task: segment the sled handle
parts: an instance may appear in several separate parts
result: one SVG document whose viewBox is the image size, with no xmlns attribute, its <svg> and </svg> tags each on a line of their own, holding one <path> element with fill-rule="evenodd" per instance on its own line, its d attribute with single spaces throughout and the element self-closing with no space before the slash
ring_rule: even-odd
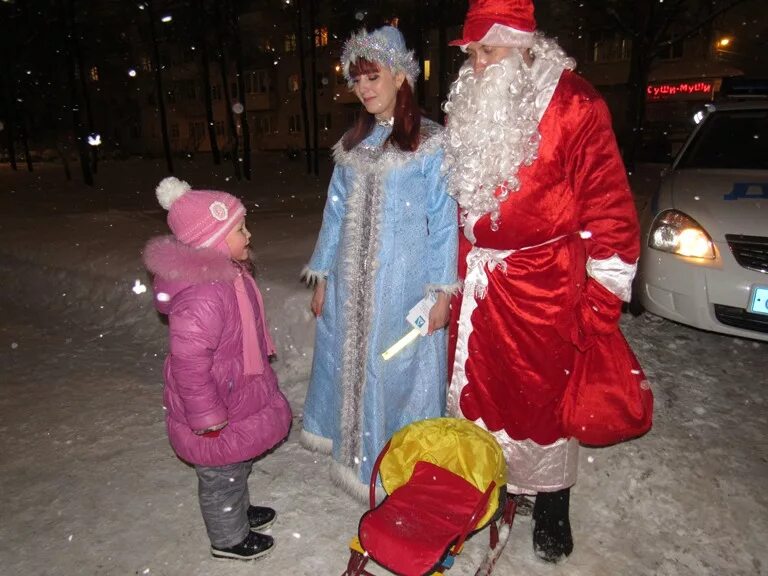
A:
<svg viewBox="0 0 768 576">
<path fill-rule="evenodd" d="M 388 441 L 377 457 L 372 471 L 369 489 L 369 495 L 370 509 L 373 510 L 376 506 L 376 480 L 378 476 L 381 463 L 388 450 L 392 441 Z"/>
<path fill-rule="evenodd" d="M 491 495 L 494 493 L 496 486 L 495 480 L 491 482 L 481 498 L 456 543 L 453 547 L 454 553 L 458 553 L 461 549 L 467 537 L 473 530 L 479 519 L 486 509 L 489 503 Z"/>
</svg>

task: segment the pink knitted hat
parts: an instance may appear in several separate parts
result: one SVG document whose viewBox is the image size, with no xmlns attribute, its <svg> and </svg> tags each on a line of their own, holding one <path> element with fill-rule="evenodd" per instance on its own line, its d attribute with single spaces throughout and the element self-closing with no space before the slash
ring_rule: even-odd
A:
<svg viewBox="0 0 768 576">
<path fill-rule="evenodd" d="M 239 199 L 227 193 L 219 191 L 193 190 L 187 182 L 174 177 L 167 177 L 160 182 L 156 189 L 156 194 L 160 205 L 168 211 L 167 221 L 171 230 L 179 241 L 195 248 L 214 247 L 222 242 L 245 214 L 245 207 Z"/>
</svg>

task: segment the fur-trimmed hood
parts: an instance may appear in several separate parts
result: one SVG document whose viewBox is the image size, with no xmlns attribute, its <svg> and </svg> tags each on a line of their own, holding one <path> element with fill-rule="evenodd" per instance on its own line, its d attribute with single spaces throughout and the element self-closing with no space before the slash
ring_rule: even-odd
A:
<svg viewBox="0 0 768 576">
<path fill-rule="evenodd" d="M 167 314 L 171 301 L 175 295 L 189 286 L 223 281 L 232 283 L 238 274 L 238 267 L 224 253 L 212 248 L 204 248 L 196 249 L 180 242 L 172 234 L 153 238 L 146 245 L 143 254 L 143 260 L 147 270 L 154 275 L 155 305 L 160 313 Z"/>
<path fill-rule="evenodd" d="M 214 249 L 193 249 L 170 236 L 152 238 L 147 244 L 143 254 L 144 264 L 154 276 L 155 306 L 160 313 L 169 315 L 169 352 L 163 370 L 165 384 L 163 396 L 169 439 L 177 455 L 187 463 L 218 467 L 252 459 L 275 446 L 288 434 L 291 422 L 291 412 L 287 401 L 278 388 L 276 376 L 269 363 L 268 356 L 274 353 L 274 345 L 269 335 L 262 299 L 255 282 L 244 266 L 230 259 L 227 253 Z M 223 423 L 227 423 L 215 438 L 196 433 Z"/>
</svg>

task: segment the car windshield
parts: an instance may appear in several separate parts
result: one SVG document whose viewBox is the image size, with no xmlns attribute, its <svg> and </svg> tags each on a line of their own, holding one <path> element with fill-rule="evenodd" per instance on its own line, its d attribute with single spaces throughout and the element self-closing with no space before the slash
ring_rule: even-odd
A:
<svg viewBox="0 0 768 576">
<path fill-rule="evenodd" d="M 705 122 L 695 136 L 678 164 L 678 168 L 698 168 L 758 170 L 768 170 L 768 108 L 755 110 L 737 110 L 717 111 L 708 116 Z"/>
</svg>

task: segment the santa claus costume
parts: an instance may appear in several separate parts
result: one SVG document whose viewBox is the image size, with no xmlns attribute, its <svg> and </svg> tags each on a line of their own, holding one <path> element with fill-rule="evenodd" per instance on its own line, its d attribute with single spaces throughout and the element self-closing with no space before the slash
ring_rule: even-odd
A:
<svg viewBox="0 0 768 576">
<path fill-rule="evenodd" d="M 598 335 L 617 331 L 622 301 L 628 301 L 639 252 L 639 234 L 635 208 L 605 103 L 593 87 L 572 71 L 575 65 L 553 41 L 537 32 L 531 0 L 471 0 L 461 39 L 451 43 L 474 51 L 496 46 L 511 47 L 509 56 L 477 73 L 469 60 L 453 85 L 445 109 L 448 114 L 446 148 L 449 191 L 459 202 L 463 226 L 459 247 L 459 276 L 464 282 L 463 295 L 453 303 L 451 377 L 447 412 L 476 422 L 493 433 L 506 454 L 510 493 L 538 494 L 534 510 L 534 548 L 541 559 L 558 562 L 570 554 L 573 546 L 568 515 L 570 489 L 577 477 L 578 440 L 563 432 L 559 408 L 573 371 L 576 350 L 588 348 Z M 601 371 L 605 367 L 593 365 L 588 370 Z"/>
</svg>

